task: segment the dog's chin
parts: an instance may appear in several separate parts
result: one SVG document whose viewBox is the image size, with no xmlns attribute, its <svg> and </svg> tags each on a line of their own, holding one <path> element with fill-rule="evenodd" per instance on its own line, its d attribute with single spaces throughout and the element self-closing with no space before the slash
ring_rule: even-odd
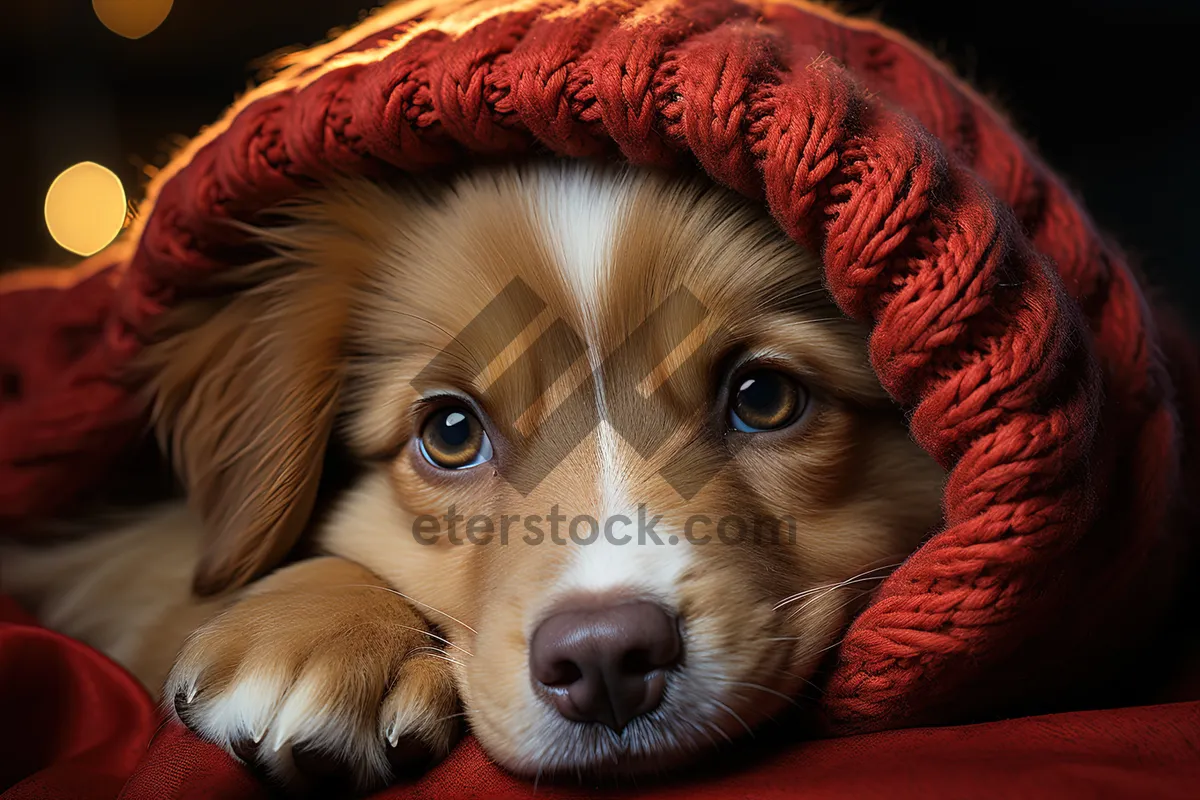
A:
<svg viewBox="0 0 1200 800">
<path fill-rule="evenodd" d="M 749 698 L 701 701 L 669 702 L 658 710 L 635 719 L 619 732 L 598 724 L 570 722 L 546 710 L 525 736 L 513 732 L 500 738 L 483 732 L 492 726 L 473 724 L 485 749 L 500 766 L 517 776 L 538 781 L 607 783 L 677 773 L 686 768 L 711 761 L 715 754 L 733 747 L 741 740 L 756 734 L 759 727 L 793 708 L 781 695 L 750 702 Z"/>
<path fill-rule="evenodd" d="M 496 758 L 500 765 L 517 776 L 540 781 L 568 781 L 611 782 L 667 772 L 675 772 L 718 748 L 725 739 L 714 731 L 705 736 L 695 729 L 665 727 L 649 717 L 633 721 L 621 733 L 595 724 L 570 723 L 566 726 L 554 725 L 555 742 L 551 752 L 539 755 L 518 755 Z M 727 732 L 731 740 L 736 738 L 735 732 Z"/>
</svg>

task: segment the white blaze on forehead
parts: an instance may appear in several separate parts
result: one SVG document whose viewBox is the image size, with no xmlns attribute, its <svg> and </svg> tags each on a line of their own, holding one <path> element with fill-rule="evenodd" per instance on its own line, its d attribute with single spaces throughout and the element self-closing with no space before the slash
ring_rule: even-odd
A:
<svg viewBox="0 0 1200 800">
<path fill-rule="evenodd" d="M 600 338 L 602 301 L 613 279 L 613 259 L 619 234 L 631 214 L 640 183 L 644 180 L 637 172 L 618 173 L 577 165 L 545 167 L 536 183 L 534 206 L 541 232 L 580 311 L 583 338 L 596 382 L 596 401 L 601 421 L 595 433 L 599 507 L 593 511 L 600 525 L 599 537 L 589 545 L 572 544 L 573 556 L 558 588 L 565 592 L 623 590 L 644 591 L 668 601 L 674 599 L 677 580 L 688 564 L 689 549 L 685 544 L 667 545 L 670 534 L 660 527 L 653 530 L 662 543 L 638 534 L 638 496 L 630 488 L 624 464 L 641 457 L 626 445 L 608 422 L 606 391 L 599 368 L 606 353 Z M 652 519 L 650 510 L 643 515 Z"/>
<path fill-rule="evenodd" d="M 617 173 L 595 169 L 580 165 L 555 165 L 542 168 L 535 183 L 534 211 L 550 252 L 554 254 L 563 276 L 584 313 L 589 345 L 593 345 L 600 299 L 606 289 L 611 273 L 616 235 L 631 207 L 639 182 L 634 173 Z"/>
</svg>

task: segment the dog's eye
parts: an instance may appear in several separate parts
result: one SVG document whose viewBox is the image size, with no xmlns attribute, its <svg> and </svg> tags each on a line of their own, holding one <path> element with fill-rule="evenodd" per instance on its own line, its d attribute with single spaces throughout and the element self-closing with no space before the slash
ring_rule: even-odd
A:
<svg viewBox="0 0 1200 800">
<path fill-rule="evenodd" d="M 492 457 L 492 445 L 478 418 L 467 408 L 456 406 L 439 409 L 429 417 L 422 428 L 419 445 L 422 456 L 431 464 L 440 468 L 452 470 L 466 469 L 489 461 Z"/>
<path fill-rule="evenodd" d="M 736 430 L 751 433 L 775 430 L 785 427 L 796 421 L 804 410 L 808 400 L 806 392 L 795 380 L 781 372 L 769 369 L 758 369 L 736 376 L 732 386 L 729 414 L 730 425 Z"/>
</svg>

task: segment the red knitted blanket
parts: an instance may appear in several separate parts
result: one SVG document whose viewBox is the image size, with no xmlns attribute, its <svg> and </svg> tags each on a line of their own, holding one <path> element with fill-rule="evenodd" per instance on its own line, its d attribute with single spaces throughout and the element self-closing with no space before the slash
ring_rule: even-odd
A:
<svg viewBox="0 0 1200 800">
<path fill-rule="evenodd" d="M 1190 501 L 1199 488 L 1193 467 L 1199 370 L 1192 345 L 1150 301 L 1122 254 L 1099 234 L 1080 204 L 994 109 L 923 50 L 891 31 L 801 2 L 735 0 L 419 1 L 381 11 L 333 41 L 290 58 L 276 78 L 247 94 L 155 176 L 135 225 L 122 242 L 70 271 L 32 271 L 0 277 L 0 521 L 17 522 L 55 511 L 90 487 L 138 438 L 145 416 L 119 375 L 157 315 L 237 255 L 237 221 L 341 172 L 387 176 L 465 160 L 551 152 L 568 157 L 619 157 L 638 165 L 689 164 L 767 206 L 784 231 L 822 256 L 829 290 L 845 313 L 872 324 L 871 362 L 886 390 L 911 416 L 912 436 L 951 471 L 944 500 L 946 526 L 889 578 L 845 638 L 824 699 L 824 712 L 835 730 L 879 728 L 970 716 L 1014 700 L 1084 702 L 1082 690 L 1130 668 L 1139 647 L 1171 637 L 1170 612 L 1195 554 Z"/>
</svg>

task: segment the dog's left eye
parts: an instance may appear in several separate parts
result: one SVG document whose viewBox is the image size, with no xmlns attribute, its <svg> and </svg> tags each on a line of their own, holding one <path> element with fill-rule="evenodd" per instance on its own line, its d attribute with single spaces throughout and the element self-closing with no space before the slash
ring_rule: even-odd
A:
<svg viewBox="0 0 1200 800">
<path fill-rule="evenodd" d="M 455 406 L 439 409 L 427 419 L 422 429 L 419 444 L 420 453 L 431 464 L 442 469 L 455 470 L 467 469 L 489 461 L 493 454 L 491 442 L 475 414 L 465 407 Z"/>
<path fill-rule="evenodd" d="M 729 413 L 729 423 L 736 430 L 748 433 L 755 433 L 781 429 L 795 422 L 802 414 L 808 402 L 807 394 L 802 386 L 790 376 L 773 369 L 757 369 L 742 374 L 734 379 L 731 389 Z"/>
</svg>

